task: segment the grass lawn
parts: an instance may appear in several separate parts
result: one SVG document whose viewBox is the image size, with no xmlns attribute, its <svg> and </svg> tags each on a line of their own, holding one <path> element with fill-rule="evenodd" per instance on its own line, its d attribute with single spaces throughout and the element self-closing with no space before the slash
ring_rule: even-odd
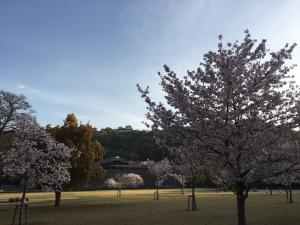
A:
<svg viewBox="0 0 300 225">
<path fill-rule="evenodd" d="M 236 200 L 234 195 L 229 192 L 216 193 L 212 192 L 197 191 L 197 211 L 193 212 L 187 210 L 187 196 L 181 197 L 178 189 L 166 189 L 160 191 L 160 200 L 153 200 L 153 190 L 123 190 L 121 199 L 116 197 L 116 191 L 98 191 L 76 192 L 66 192 L 62 194 L 62 204 L 60 208 L 53 208 L 54 193 L 29 193 L 30 202 L 29 215 L 29 225 L 134 225 L 228 225 L 232 225 L 236 224 Z M 294 197 L 295 203 L 289 205 L 285 201 L 285 193 L 280 194 L 275 192 L 272 196 L 263 192 L 258 193 L 250 193 L 249 197 L 246 202 L 247 218 L 248 225 L 300 225 L 300 192 L 295 192 Z M 14 203 L 0 203 L 0 225 L 10 225 L 14 209 Z M 0 193 L 0 199 L 17 196 L 17 194 Z"/>
</svg>

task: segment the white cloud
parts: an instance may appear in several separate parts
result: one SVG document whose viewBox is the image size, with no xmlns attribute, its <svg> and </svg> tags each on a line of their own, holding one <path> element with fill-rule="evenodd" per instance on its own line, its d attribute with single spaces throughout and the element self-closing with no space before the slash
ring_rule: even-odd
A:
<svg viewBox="0 0 300 225">
<path fill-rule="evenodd" d="M 145 127 L 141 122 L 145 119 L 135 114 L 128 112 L 128 109 L 125 109 L 120 106 L 113 104 L 111 101 L 102 99 L 94 96 L 83 95 L 79 93 L 77 95 L 65 93 L 57 93 L 41 90 L 21 84 L 16 87 L 22 90 L 23 94 L 36 101 L 37 99 L 51 109 L 51 105 L 55 105 L 55 110 L 47 111 L 47 117 L 52 121 L 54 120 L 60 123 L 64 120 L 67 114 L 74 112 L 77 116 L 79 120 L 84 123 L 91 122 L 91 124 L 95 125 L 99 128 L 99 126 L 103 127 L 103 124 L 107 124 L 106 126 L 110 126 L 109 124 L 118 123 L 117 127 L 118 126 L 124 126 L 128 124 L 132 125 L 135 128 L 144 129 Z M 63 108 L 67 108 L 72 111 L 63 110 Z M 36 108 L 37 113 L 37 117 L 39 117 L 39 112 Z"/>
<path fill-rule="evenodd" d="M 19 84 L 18 86 L 17 84 L 17 88 L 23 90 L 21 91 L 25 93 L 23 94 L 38 94 L 41 92 L 37 89 L 33 88 L 27 86 L 23 84 Z"/>
</svg>

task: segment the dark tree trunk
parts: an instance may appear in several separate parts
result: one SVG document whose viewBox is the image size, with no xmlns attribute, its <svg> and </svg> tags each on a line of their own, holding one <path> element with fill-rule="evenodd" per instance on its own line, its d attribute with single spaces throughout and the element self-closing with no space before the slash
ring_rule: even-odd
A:
<svg viewBox="0 0 300 225">
<path fill-rule="evenodd" d="M 192 210 L 195 211 L 196 209 L 196 205 L 195 190 L 195 179 L 193 176 L 192 183 Z"/>
<path fill-rule="evenodd" d="M 27 183 L 27 179 L 25 179 L 23 189 L 22 197 L 20 207 L 19 221 L 19 225 L 22 225 L 23 223 L 23 217 L 24 217 L 23 213 L 24 209 L 24 205 L 26 198 Z"/>
<path fill-rule="evenodd" d="M 157 184 L 156 191 L 156 200 L 159 200 L 159 188 Z"/>
<path fill-rule="evenodd" d="M 285 192 L 286 192 L 286 200 L 288 204 L 289 201 L 289 193 L 287 188 Z"/>
<path fill-rule="evenodd" d="M 55 191 L 55 205 L 53 206 L 58 207 L 60 206 L 61 198 L 61 192 L 59 191 Z"/>
<path fill-rule="evenodd" d="M 184 193 L 184 186 L 182 186 L 181 189 L 181 194 L 183 197 Z"/>
<path fill-rule="evenodd" d="M 237 196 L 237 207 L 238 221 L 238 225 L 246 225 L 246 219 L 245 206 L 245 202 L 248 195 L 248 190 L 244 190 L 244 188 L 243 187 L 239 187 L 236 194 Z"/>
<path fill-rule="evenodd" d="M 271 196 L 272 194 L 272 188 L 271 187 L 269 188 L 270 194 Z"/>
<path fill-rule="evenodd" d="M 292 203 L 293 203 L 292 189 L 291 185 L 289 188 L 289 202 Z"/>
<path fill-rule="evenodd" d="M 237 205 L 238 209 L 237 207 L 238 215 L 238 225 L 246 225 L 245 209 L 245 200 L 243 196 L 238 196 L 237 199 Z"/>
</svg>

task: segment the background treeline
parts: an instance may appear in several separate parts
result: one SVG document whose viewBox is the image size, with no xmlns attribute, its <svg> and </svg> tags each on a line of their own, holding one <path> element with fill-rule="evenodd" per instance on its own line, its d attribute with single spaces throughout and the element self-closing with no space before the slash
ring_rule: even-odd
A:
<svg viewBox="0 0 300 225">
<path fill-rule="evenodd" d="M 156 144 L 153 139 L 152 132 L 136 130 L 129 130 L 125 132 L 121 132 L 117 129 L 106 128 L 99 131 L 89 123 L 85 124 L 79 124 L 75 114 L 72 113 L 67 115 L 62 125 L 52 126 L 47 124 L 46 129 L 58 142 L 63 143 L 67 146 L 76 149 L 76 151 L 72 153 L 71 162 L 72 167 L 70 171 L 71 177 L 71 182 L 64 188 L 71 190 L 76 190 L 89 188 L 89 184 L 93 181 L 98 180 L 106 173 L 99 164 L 98 161 L 108 157 L 119 156 L 127 160 L 142 161 L 149 159 L 157 161 L 169 155 L 168 152 Z M 0 151 L 3 155 L 9 149 L 14 138 L 14 130 L 7 130 L 6 132 L 2 132 L 0 136 Z M 5 185 L 2 187 L 18 187 L 20 181 L 18 177 L 10 178 L 0 176 L 0 185 Z M 0 171 L 2 171 L 2 163 L 0 159 Z"/>
<path fill-rule="evenodd" d="M 163 158 L 168 156 L 167 150 L 157 145 L 154 141 L 152 132 L 148 131 L 134 130 L 123 132 L 109 128 L 106 128 L 99 131 L 95 131 L 93 135 L 93 140 L 99 141 L 104 147 L 105 151 L 105 158 L 115 156 L 119 156 L 124 159 L 138 161 L 143 161 L 149 159 L 157 161 Z"/>
</svg>

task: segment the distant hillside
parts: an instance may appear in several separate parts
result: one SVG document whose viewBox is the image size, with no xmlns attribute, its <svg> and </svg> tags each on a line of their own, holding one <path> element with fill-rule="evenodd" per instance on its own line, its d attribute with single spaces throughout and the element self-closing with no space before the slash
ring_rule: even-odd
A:
<svg viewBox="0 0 300 225">
<path fill-rule="evenodd" d="M 155 143 L 153 139 L 152 132 L 148 131 L 143 131 L 127 129 L 128 130 L 119 128 L 115 130 L 110 128 L 106 128 L 101 130 L 94 133 L 93 138 L 94 140 L 98 140 L 105 148 L 105 158 L 115 156 L 119 156 L 122 158 L 130 160 L 137 160 L 142 161 L 147 159 L 158 160 L 162 159 L 164 157 L 168 156 L 167 150 L 160 147 Z"/>
</svg>

